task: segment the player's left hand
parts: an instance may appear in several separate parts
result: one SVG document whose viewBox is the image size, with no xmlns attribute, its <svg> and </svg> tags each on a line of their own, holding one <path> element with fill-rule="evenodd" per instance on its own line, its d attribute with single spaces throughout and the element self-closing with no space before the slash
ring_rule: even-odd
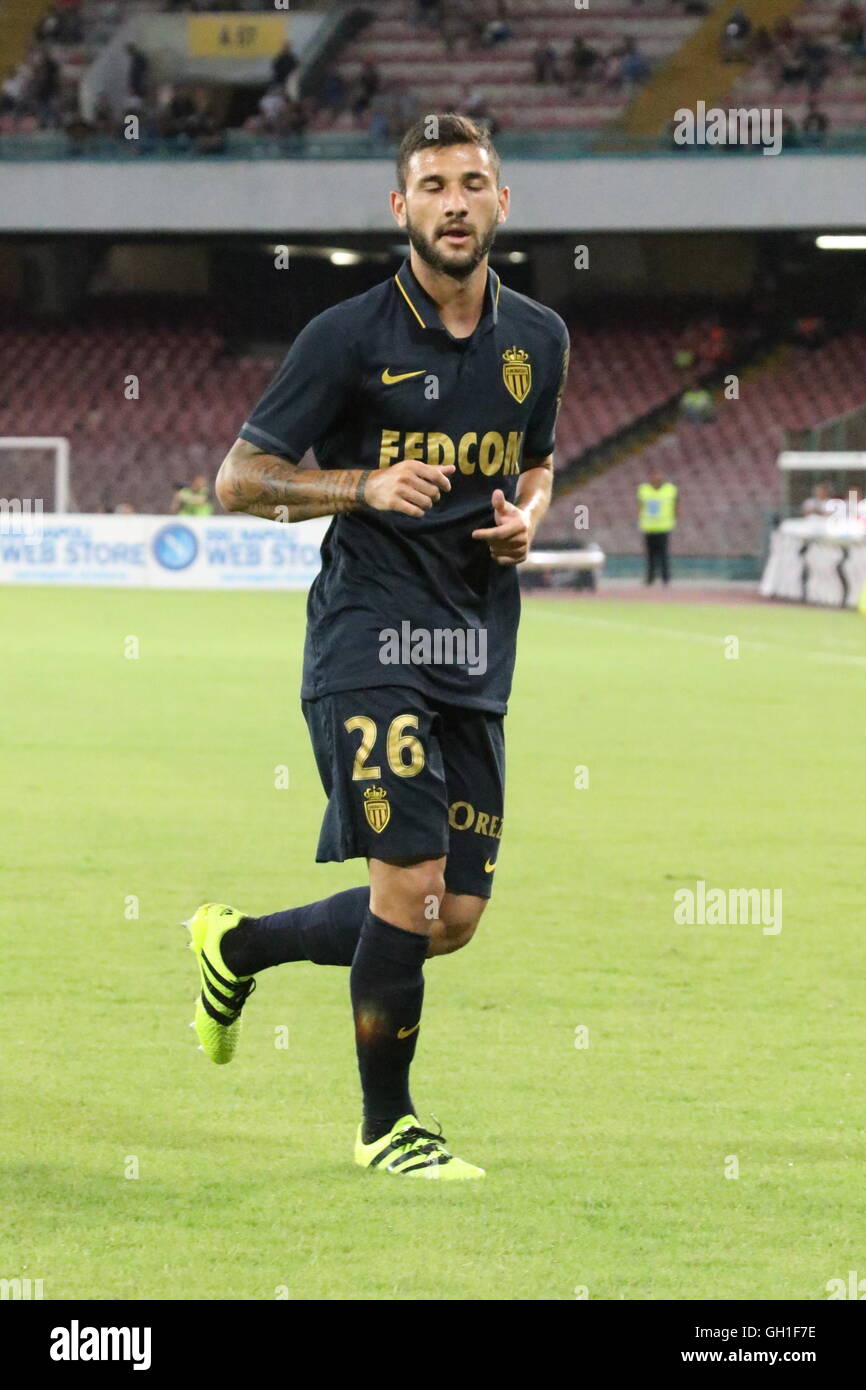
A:
<svg viewBox="0 0 866 1390">
<path fill-rule="evenodd" d="M 532 538 L 532 529 L 528 514 L 506 499 L 503 492 L 497 488 L 492 495 L 495 524 L 492 528 L 473 530 L 472 538 L 488 542 L 491 556 L 500 564 L 518 564 L 527 558 Z"/>
</svg>

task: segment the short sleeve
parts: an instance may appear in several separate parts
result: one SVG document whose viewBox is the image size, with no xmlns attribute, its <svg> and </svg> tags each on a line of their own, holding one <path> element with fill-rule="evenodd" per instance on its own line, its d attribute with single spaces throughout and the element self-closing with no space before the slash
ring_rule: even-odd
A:
<svg viewBox="0 0 866 1390">
<path fill-rule="evenodd" d="M 257 447 L 298 462 L 312 445 L 326 434 L 345 407 L 356 385 L 356 361 L 351 337 L 347 332 L 340 306 L 335 306 L 310 321 L 296 338 L 273 380 L 239 431 L 239 436 Z"/>
<path fill-rule="evenodd" d="M 554 359 L 532 413 L 525 435 L 523 452 L 524 458 L 531 459 L 545 458 L 553 452 L 555 439 L 555 427 L 568 372 L 570 345 L 568 331 L 563 321 L 557 317 L 559 332 L 558 346 L 554 351 Z"/>
</svg>

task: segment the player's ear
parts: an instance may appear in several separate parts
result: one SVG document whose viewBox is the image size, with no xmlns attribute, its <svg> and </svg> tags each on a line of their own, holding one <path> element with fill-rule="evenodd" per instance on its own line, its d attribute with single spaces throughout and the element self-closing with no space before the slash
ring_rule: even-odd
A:
<svg viewBox="0 0 866 1390">
<path fill-rule="evenodd" d="M 406 227 L 406 204 L 405 195 L 398 191 L 392 190 L 390 194 L 390 204 L 392 215 L 398 226 L 402 228 Z"/>
<path fill-rule="evenodd" d="M 497 216 L 497 222 L 500 224 L 506 222 L 510 208 L 510 187 L 504 186 L 499 191 L 499 204 Z"/>
</svg>

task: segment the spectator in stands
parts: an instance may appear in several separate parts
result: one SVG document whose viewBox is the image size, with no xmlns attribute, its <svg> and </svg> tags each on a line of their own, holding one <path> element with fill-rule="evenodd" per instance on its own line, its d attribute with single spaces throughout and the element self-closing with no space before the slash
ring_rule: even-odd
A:
<svg viewBox="0 0 866 1390">
<path fill-rule="evenodd" d="M 805 142 L 815 145 L 823 144 L 829 130 L 830 123 L 827 114 L 819 108 L 817 98 L 813 96 L 808 100 L 807 113 L 803 122 L 802 131 Z"/>
<path fill-rule="evenodd" d="M 694 425 L 701 425 L 712 422 L 715 416 L 713 400 L 710 392 L 695 375 L 691 383 L 681 397 L 680 409 L 683 419 Z"/>
<path fill-rule="evenodd" d="M 80 43 L 83 39 L 83 26 L 80 12 L 81 0 L 57 0 L 56 4 L 42 20 L 37 29 L 37 37 L 57 43 L 70 44 Z"/>
<path fill-rule="evenodd" d="M 558 60 L 556 50 L 552 44 L 542 40 L 533 51 L 532 59 L 535 81 L 539 84 L 558 80 Z"/>
<path fill-rule="evenodd" d="M 176 514 L 183 515 L 197 515 L 208 516 L 213 514 L 213 506 L 207 481 L 204 475 L 197 475 L 189 485 L 179 485 L 175 493 L 171 506 L 171 511 Z"/>
<path fill-rule="evenodd" d="M 173 139 L 180 137 L 194 137 L 201 133 L 202 124 L 201 117 L 195 100 L 190 92 L 182 89 L 170 92 L 169 98 L 159 123 L 159 132 L 164 138 Z"/>
<path fill-rule="evenodd" d="M 820 90 L 830 71 L 830 53 L 827 47 L 816 38 L 809 37 L 804 39 L 802 46 L 802 53 L 804 64 L 804 80 L 809 91 L 813 94 Z"/>
<path fill-rule="evenodd" d="M 828 339 L 828 330 L 827 323 L 824 317 L 820 315 L 805 315 L 797 318 L 792 327 L 792 338 L 795 343 L 810 350 L 814 350 L 824 345 Z"/>
<path fill-rule="evenodd" d="M 289 78 L 298 66 L 298 59 L 290 43 L 286 42 L 273 60 L 271 72 L 272 84 L 277 84 L 284 88 Z"/>
<path fill-rule="evenodd" d="M 417 94 L 408 85 L 394 82 L 389 90 L 380 92 L 372 99 L 370 106 L 370 117 L 367 129 L 370 139 L 376 141 L 385 141 L 397 137 L 419 115 L 419 100 Z"/>
<path fill-rule="evenodd" d="M 429 27 L 437 27 L 441 24 L 440 0 L 415 0 L 415 9 L 412 18 L 413 24 Z"/>
<path fill-rule="evenodd" d="M 391 96 L 381 93 L 372 99 L 369 110 L 369 119 L 367 127 L 367 132 L 370 139 L 376 142 L 389 140 L 391 124 Z"/>
<path fill-rule="evenodd" d="M 646 81 L 651 72 L 646 57 L 639 51 L 637 39 L 629 38 L 625 40 L 625 51 L 623 55 L 620 71 L 620 78 L 623 83 L 636 85 Z"/>
<path fill-rule="evenodd" d="M 718 370 L 732 357 L 732 345 L 729 332 L 716 318 L 707 319 L 698 331 L 697 347 L 698 369 L 699 375 Z"/>
<path fill-rule="evenodd" d="M 379 92 L 382 85 L 380 72 L 373 59 L 369 57 L 364 60 L 358 79 L 355 93 L 351 108 L 353 113 L 357 117 L 363 115 L 368 109 L 373 99 Z"/>
<path fill-rule="evenodd" d="M 748 55 L 752 25 L 750 20 L 741 7 L 737 6 L 728 17 L 720 39 L 720 46 L 721 56 L 724 61 L 735 61 L 743 59 Z"/>
<path fill-rule="evenodd" d="M 342 75 L 334 69 L 324 75 L 321 86 L 317 94 L 320 107 L 324 110 L 331 110 L 335 118 L 344 110 L 346 103 L 346 86 Z"/>
<path fill-rule="evenodd" d="M 40 21 L 36 30 L 36 38 L 41 41 L 55 41 L 59 39 L 61 19 L 55 6 Z"/>
<path fill-rule="evenodd" d="M 609 50 L 602 62 L 603 66 L 602 79 L 605 85 L 609 87 L 618 88 L 628 82 L 632 83 L 642 81 L 650 73 L 645 58 L 638 52 L 636 41 L 632 39 L 626 39 Z"/>
<path fill-rule="evenodd" d="M 599 55 L 597 51 L 589 46 L 582 37 L 576 36 L 567 55 L 569 90 L 572 95 L 579 95 L 584 85 L 590 78 L 599 61 Z"/>
<path fill-rule="evenodd" d="M 756 28 L 752 36 L 750 48 L 752 58 L 758 62 L 762 62 L 772 55 L 774 48 L 774 41 L 766 26 L 761 25 Z"/>
<path fill-rule="evenodd" d="M 62 116 L 62 125 L 69 142 L 69 151 L 73 154 L 85 153 L 88 142 L 94 137 L 106 137 L 115 136 L 119 133 L 120 125 L 115 119 L 109 98 L 102 92 L 96 101 L 92 119 L 87 122 L 82 116 L 78 107 L 77 99 L 73 97 L 71 108 Z"/>
<path fill-rule="evenodd" d="M 53 123 L 56 115 L 56 105 L 60 88 L 60 65 L 46 46 L 40 53 L 32 79 L 31 93 L 40 124 L 44 127 Z"/>
<path fill-rule="evenodd" d="M 10 67 L 0 87 L 0 113 L 17 111 L 21 105 L 25 90 L 25 80 L 22 68 Z"/>
<path fill-rule="evenodd" d="M 776 85 L 797 85 L 804 81 L 806 76 L 806 56 L 802 40 L 796 35 L 778 42 L 775 49 Z"/>
<path fill-rule="evenodd" d="M 840 46 L 850 51 L 856 51 L 862 46 L 864 38 L 864 25 L 863 16 L 860 5 L 851 0 L 843 5 L 839 12 L 837 19 L 837 35 Z"/>
<path fill-rule="evenodd" d="M 706 324 L 691 322 L 683 330 L 675 347 L 674 358 L 674 366 L 681 371 L 689 371 L 695 367 L 708 331 Z"/>
<path fill-rule="evenodd" d="M 498 128 L 498 124 L 486 98 L 478 88 L 467 85 L 461 107 L 462 114 L 467 115 L 487 129 L 491 136 L 496 135 Z"/>
<path fill-rule="evenodd" d="M 649 481 L 640 484 L 637 489 L 639 527 L 644 536 L 646 556 L 646 585 L 652 585 L 658 572 L 665 586 L 670 580 L 669 542 L 676 525 L 678 489 L 666 476 L 661 467 L 654 464 L 650 471 Z"/>
<path fill-rule="evenodd" d="M 258 104 L 258 108 L 261 119 L 261 128 L 270 133 L 274 133 L 287 108 L 287 100 L 281 85 L 273 84 L 265 91 Z"/>
<path fill-rule="evenodd" d="M 108 135 L 114 132 L 115 125 L 111 103 L 106 93 L 101 93 L 96 101 L 91 125 L 96 134 Z"/>
<path fill-rule="evenodd" d="M 128 57 L 127 90 L 130 95 L 142 101 L 146 98 L 149 67 L 149 60 L 146 54 L 133 43 L 129 42 L 126 46 L 126 50 Z"/>
<path fill-rule="evenodd" d="M 513 37 L 513 30 L 509 21 L 507 9 L 507 0 L 496 0 L 494 16 L 485 25 L 481 38 L 482 46 L 487 47 L 492 47 Z"/>
<path fill-rule="evenodd" d="M 204 108 L 200 112 L 199 127 L 194 142 L 194 149 L 196 153 L 201 155 L 220 154 L 226 151 L 227 143 L 225 125 L 210 109 Z"/>
<path fill-rule="evenodd" d="M 822 480 L 816 484 L 813 494 L 802 502 L 801 512 L 805 516 L 828 516 L 833 514 L 834 506 L 831 497 L 831 489 L 828 481 Z"/>
<path fill-rule="evenodd" d="M 441 0 L 441 30 L 447 51 L 451 53 L 459 41 L 463 40 L 468 48 L 476 47 L 480 42 L 486 22 L 483 16 L 479 15 L 477 5 L 473 0 Z"/>
<path fill-rule="evenodd" d="M 279 134 L 289 136 L 301 136 L 305 134 L 309 124 L 309 114 L 307 106 L 303 100 L 297 99 L 288 101 L 280 123 Z"/>
</svg>

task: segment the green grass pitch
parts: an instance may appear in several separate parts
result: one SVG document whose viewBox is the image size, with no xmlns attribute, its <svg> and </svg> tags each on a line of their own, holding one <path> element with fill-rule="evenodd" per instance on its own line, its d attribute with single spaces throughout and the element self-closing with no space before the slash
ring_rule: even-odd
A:
<svg viewBox="0 0 866 1390">
<path fill-rule="evenodd" d="M 239 1058 L 222 1070 L 206 1062 L 189 1027 L 197 975 L 179 922 L 209 898 L 259 913 L 316 898 L 363 880 L 363 865 L 315 866 L 314 851 L 323 801 L 298 702 L 303 623 L 302 595 L 0 590 L 3 709 L 3 1187 L 0 1277 L 42 1279 L 45 1298 L 570 1300 L 583 1288 L 591 1299 L 824 1299 L 828 1280 L 866 1273 L 864 1200 L 863 711 L 866 626 L 855 614 L 781 608 L 526 601 L 509 730 L 508 797 L 496 896 L 472 945 L 427 967 L 427 999 L 412 1088 L 424 1122 L 433 1110 L 457 1151 L 489 1170 L 484 1183 L 440 1186 L 360 1173 L 350 1159 L 359 1106 L 346 971 L 300 964 L 265 973 L 248 1007 Z M 783 928 L 773 936 L 757 925 L 676 925 L 672 894 L 701 880 L 710 887 L 782 889 Z M 278 766 L 288 768 L 289 789 L 274 786 Z"/>
</svg>

